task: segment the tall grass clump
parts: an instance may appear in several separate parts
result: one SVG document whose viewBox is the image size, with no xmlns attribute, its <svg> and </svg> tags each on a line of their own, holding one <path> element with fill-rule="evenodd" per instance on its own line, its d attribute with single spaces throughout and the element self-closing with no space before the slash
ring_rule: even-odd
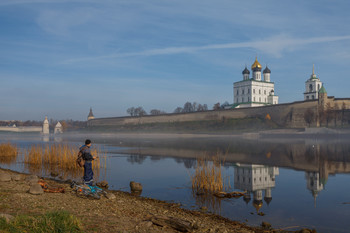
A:
<svg viewBox="0 0 350 233">
<path fill-rule="evenodd" d="M 0 232 L 51 232 L 55 233 L 82 232 L 82 225 L 79 219 L 65 211 L 58 211 L 54 212 L 50 212 L 42 215 L 37 216 L 25 215 L 20 215 L 15 218 L 14 221 L 8 222 L 3 218 L 0 217 Z"/>
<path fill-rule="evenodd" d="M 4 143 L 0 144 L 0 163 L 6 163 L 6 164 L 15 162 L 17 158 L 18 153 L 18 149 L 17 146 L 12 144 L 8 142 L 9 143 Z"/>
<path fill-rule="evenodd" d="M 197 164 L 196 168 L 195 173 L 191 178 L 192 182 L 192 190 L 198 193 L 215 193 L 224 191 L 224 183 L 222 175 L 221 164 L 221 160 L 220 162 L 218 155 L 211 160 L 205 158 L 201 158 L 197 159 Z"/>
</svg>

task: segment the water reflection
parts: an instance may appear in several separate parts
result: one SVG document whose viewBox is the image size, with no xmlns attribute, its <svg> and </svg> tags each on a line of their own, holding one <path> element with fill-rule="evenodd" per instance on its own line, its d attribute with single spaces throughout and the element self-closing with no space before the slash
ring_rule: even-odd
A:
<svg viewBox="0 0 350 233">
<path fill-rule="evenodd" d="M 205 205 L 208 210 L 229 218 L 242 221 L 248 220 L 248 224 L 260 225 L 262 221 L 267 221 L 278 227 L 299 226 L 314 226 L 319 232 L 346 232 L 350 227 L 348 220 L 350 217 L 349 206 L 341 203 L 349 203 L 350 187 L 346 185 L 350 180 L 350 144 L 346 141 L 339 140 L 331 141 L 316 139 L 281 141 L 283 140 L 240 140 L 236 138 L 199 138 L 166 140 L 161 139 L 153 140 L 139 138 L 135 140 L 125 140 L 120 144 L 120 138 L 105 138 L 101 137 L 100 142 L 107 149 L 108 163 L 98 174 L 109 182 L 112 189 L 122 189 L 128 186 L 129 180 L 139 180 L 144 186 L 144 190 L 141 195 L 168 201 L 180 202 L 192 209 L 198 209 Z M 211 195 L 192 195 L 190 175 L 194 173 L 196 165 L 196 159 L 204 156 L 209 157 L 216 154 L 223 160 L 223 171 L 230 181 L 234 191 L 246 192 L 244 196 L 238 199 L 221 199 Z M 25 135 L 20 137 L 17 133 L 11 141 L 16 142 L 24 148 L 32 144 L 46 144 L 39 134 L 35 139 Z M 85 139 L 86 135 L 67 138 L 63 134 L 61 140 L 77 145 Z M 5 142 L 9 140 L 7 136 L 0 139 Z M 49 138 L 49 145 L 57 139 Z M 96 145 L 100 140 L 92 137 Z M 44 174 L 49 174 L 50 170 L 46 170 Z M 258 214 L 264 212 L 264 216 Z M 76 175 L 81 176 L 82 172 Z"/>
<path fill-rule="evenodd" d="M 318 195 L 324 188 L 327 181 L 327 179 L 323 177 L 320 176 L 320 173 L 316 172 L 305 172 L 305 178 L 307 182 L 307 189 L 310 190 L 311 193 L 314 199 L 314 205 L 316 209 L 316 199 Z"/>
<path fill-rule="evenodd" d="M 262 165 L 248 164 L 237 164 L 237 167 L 234 168 L 234 189 L 240 189 L 246 193 L 242 199 L 248 204 L 251 199 L 251 194 L 253 197 L 253 201 L 252 203 L 258 213 L 263 204 L 263 190 L 264 192 L 264 200 L 268 205 L 272 200 L 272 190 L 275 186 L 275 177 L 279 175 L 279 167 L 271 167 Z"/>
</svg>

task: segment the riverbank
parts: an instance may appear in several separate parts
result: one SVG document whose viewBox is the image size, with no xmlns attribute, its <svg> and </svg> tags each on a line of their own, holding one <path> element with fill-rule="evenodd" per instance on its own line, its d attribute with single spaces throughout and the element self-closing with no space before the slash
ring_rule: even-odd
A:
<svg viewBox="0 0 350 233">
<path fill-rule="evenodd" d="M 65 189 L 65 193 L 45 193 L 38 195 L 33 195 L 28 192 L 30 186 L 29 182 L 24 179 L 30 175 L 22 174 L 8 170 L 0 169 L 0 173 L 6 173 L 17 177 L 17 181 L 13 180 L 9 181 L 0 181 L 0 213 L 14 216 L 26 214 L 27 215 L 35 216 L 54 211 L 66 211 L 78 218 L 82 224 L 82 232 L 180 232 L 169 226 L 161 226 L 155 223 L 154 219 L 160 219 L 169 218 L 181 222 L 187 223 L 193 228 L 192 232 L 240 232 L 244 233 L 253 232 L 287 232 L 283 230 L 273 230 L 265 223 L 265 228 L 261 227 L 252 227 L 240 222 L 232 221 L 216 215 L 199 211 L 192 211 L 183 209 L 179 204 L 174 204 L 148 198 L 134 196 L 129 193 L 120 191 L 107 191 L 115 195 L 116 199 L 108 199 L 103 197 L 99 200 L 95 200 L 78 197 L 70 187 L 69 183 L 50 179 L 44 179 L 47 184 L 51 187 L 61 187 Z M 306 229 L 304 232 L 311 232 Z"/>
</svg>

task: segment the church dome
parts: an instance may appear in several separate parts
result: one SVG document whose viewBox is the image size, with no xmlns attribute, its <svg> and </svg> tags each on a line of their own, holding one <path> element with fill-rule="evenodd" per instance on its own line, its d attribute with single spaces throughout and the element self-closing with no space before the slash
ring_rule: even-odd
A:
<svg viewBox="0 0 350 233">
<path fill-rule="evenodd" d="M 260 200 L 254 200 L 253 202 L 253 206 L 254 206 L 257 212 L 259 212 L 259 211 L 263 205 L 263 202 Z"/>
<path fill-rule="evenodd" d="M 269 204 L 272 200 L 272 197 L 264 197 L 265 202 L 269 205 Z"/>
<path fill-rule="evenodd" d="M 270 69 L 266 66 L 266 67 L 263 71 L 264 75 L 266 73 L 271 73 Z"/>
<path fill-rule="evenodd" d="M 255 62 L 252 64 L 251 68 L 254 72 L 254 70 L 258 70 L 258 71 L 262 69 L 262 67 L 260 63 L 258 61 L 256 56 Z"/>
<path fill-rule="evenodd" d="M 242 72 L 242 74 L 250 74 L 250 72 L 247 68 L 246 66 L 245 68 Z"/>
</svg>

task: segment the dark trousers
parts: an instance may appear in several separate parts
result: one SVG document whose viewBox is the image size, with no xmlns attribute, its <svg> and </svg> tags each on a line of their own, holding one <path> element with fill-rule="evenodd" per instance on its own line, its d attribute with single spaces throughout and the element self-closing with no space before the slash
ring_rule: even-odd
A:
<svg viewBox="0 0 350 233">
<path fill-rule="evenodd" d="M 92 165 L 91 161 L 85 161 L 84 166 L 84 175 L 83 179 L 85 184 L 92 185 L 93 179 L 93 174 Z"/>
</svg>

